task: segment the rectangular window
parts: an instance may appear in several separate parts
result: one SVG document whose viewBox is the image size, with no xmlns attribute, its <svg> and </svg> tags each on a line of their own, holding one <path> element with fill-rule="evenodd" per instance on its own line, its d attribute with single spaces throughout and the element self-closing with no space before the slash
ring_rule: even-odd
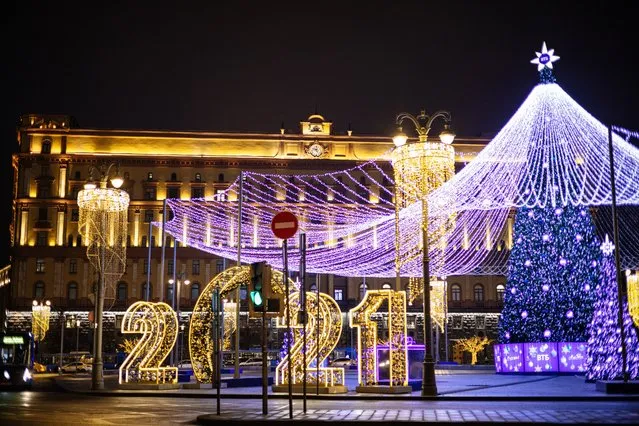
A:
<svg viewBox="0 0 639 426">
<path fill-rule="evenodd" d="M 77 265 L 78 267 L 77 259 L 73 258 L 74 259 L 70 259 L 69 264 L 69 273 L 72 274 L 76 274 L 77 272 Z"/>
<path fill-rule="evenodd" d="M 71 212 L 71 222 L 78 222 L 79 220 L 79 209 L 72 209 Z"/>
<path fill-rule="evenodd" d="M 45 260 L 42 258 L 36 258 L 36 273 L 44 273 L 45 271 Z"/>
<path fill-rule="evenodd" d="M 167 270 L 167 274 L 172 275 L 174 270 L 174 267 L 173 260 L 168 260 L 167 266 L 168 264 Z"/>
<path fill-rule="evenodd" d="M 44 208 L 39 208 L 38 215 L 38 220 L 41 221 L 47 221 L 48 219 L 48 210 L 45 206 Z"/>
<path fill-rule="evenodd" d="M 462 316 L 457 315 L 452 317 L 452 325 L 453 329 L 462 329 Z"/>
<path fill-rule="evenodd" d="M 193 260 L 192 261 L 192 275 L 199 275 L 200 273 L 200 261 L 199 259 L 195 259 Z"/>
<path fill-rule="evenodd" d="M 204 188 L 202 187 L 194 187 L 192 188 L 191 189 L 191 198 L 203 198 L 204 196 Z"/>
<path fill-rule="evenodd" d="M 147 200 L 156 200 L 156 188 L 154 187 L 145 187 L 144 192 L 144 199 Z"/>
<path fill-rule="evenodd" d="M 485 317 L 483 316 L 476 316 L 475 319 L 476 325 L 476 329 L 481 330 L 485 329 Z"/>
<path fill-rule="evenodd" d="M 167 198 L 179 198 L 180 196 L 180 188 L 178 187 L 168 187 L 167 190 Z"/>
<path fill-rule="evenodd" d="M 154 217 L 154 211 L 152 210 L 145 210 L 144 223 L 148 223 L 153 221 Z"/>
<path fill-rule="evenodd" d="M 39 246 L 47 246 L 48 234 L 46 231 L 40 231 L 38 232 L 37 233 L 37 238 L 36 245 Z"/>
<path fill-rule="evenodd" d="M 343 289 L 339 288 L 341 289 L 334 289 L 334 299 L 337 301 L 342 301 L 343 299 Z"/>
<path fill-rule="evenodd" d="M 221 273 L 224 269 L 224 265 L 223 260 L 217 260 L 216 265 L 216 273 Z"/>
<path fill-rule="evenodd" d="M 149 264 L 148 259 L 146 259 L 144 260 L 143 269 L 143 274 L 145 274 L 145 275 L 149 273 Z M 152 275 L 152 270 L 151 273 Z"/>
<path fill-rule="evenodd" d="M 218 201 L 227 201 L 227 197 L 224 189 L 217 189 L 216 192 L 215 199 Z"/>
<path fill-rule="evenodd" d="M 39 185 L 38 188 L 38 198 L 49 198 L 49 187 L 46 185 Z"/>
</svg>

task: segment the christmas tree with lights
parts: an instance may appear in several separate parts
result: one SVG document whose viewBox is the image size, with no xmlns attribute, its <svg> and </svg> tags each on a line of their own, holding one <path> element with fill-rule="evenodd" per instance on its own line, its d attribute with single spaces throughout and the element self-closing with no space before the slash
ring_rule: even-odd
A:
<svg viewBox="0 0 639 426">
<path fill-rule="evenodd" d="M 595 288 L 596 299 L 592 321 L 590 325 L 590 337 L 588 341 L 588 355 L 586 367 L 586 377 L 587 381 L 621 379 L 623 367 L 621 343 L 621 331 L 618 325 L 618 309 L 619 305 L 615 263 L 613 257 L 609 251 L 602 261 L 602 278 Z M 627 360 L 626 369 L 629 379 L 636 379 L 639 375 L 639 343 L 637 337 L 637 333 L 628 309 L 628 301 L 623 300 L 623 314 L 624 338 L 626 345 Z"/>
<path fill-rule="evenodd" d="M 504 343 L 543 342 L 586 342 L 588 335 L 588 326 L 592 318 L 595 295 L 595 287 L 599 281 L 601 250 L 589 210 L 585 208 L 567 205 L 562 207 L 530 208 L 518 209 L 514 226 L 515 242 L 509 258 L 508 276 L 504 299 L 504 306 L 499 323 L 499 342 Z"/>
</svg>

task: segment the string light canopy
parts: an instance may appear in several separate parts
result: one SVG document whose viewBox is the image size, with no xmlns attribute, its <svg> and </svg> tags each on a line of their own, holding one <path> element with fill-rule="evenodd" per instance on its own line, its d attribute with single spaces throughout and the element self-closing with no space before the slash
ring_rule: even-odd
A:
<svg viewBox="0 0 639 426">
<path fill-rule="evenodd" d="M 608 128 L 587 112 L 554 81 L 552 64 L 559 58 L 544 45 L 537 56 L 541 83 L 534 87 L 523 103 L 494 139 L 462 170 L 429 194 L 429 250 L 432 276 L 496 273 L 505 273 L 507 256 L 504 248 L 511 248 L 512 243 L 504 232 L 509 210 L 520 207 L 573 206 L 608 206 L 612 200 L 611 184 L 609 179 Z M 395 232 L 396 220 L 405 238 L 400 248 L 399 258 L 410 258 L 420 247 L 421 201 L 406 205 L 395 215 L 393 197 L 414 198 L 391 177 L 391 150 L 381 158 L 340 172 L 295 175 L 243 172 L 242 236 L 237 236 L 239 179 L 226 192 L 209 199 L 184 200 L 170 199 L 167 203 L 174 213 L 173 219 L 166 224 L 166 231 L 180 241 L 199 249 L 229 259 L 237 258 L 237 243 L 242 245 L 242 261 L 247 263 L 265 260 L 275 268 L 282 268 L 280 242 L 270 231 L 271 218 L 284 208 L 299 217 L 300 230 L 307 234 L 307 272 L 355 276 L 394 277 L 396 263 Z M 629 138 L 638 138 L 637 133 L 614 126 L 612 139 L 615 162 L 616 201 L 621 207 L 639 204 L 639 150 L 629 142 Z M 399 273 L 402 277 L 419 277 L 422 273 L 421 258 L 415 257 L 402 264 Z M 298 270 L 298 247 L 289 247 L 289 269 Z M 622 266 L 627 269 L 637 269 L 639 258 L 623 256 L 622 250 Z M 445 226 L 452 216 L 456 226 Z M 638 244 L 632 247 L 639 248 L 639 237 L 631 237 Z"/>
</svg>

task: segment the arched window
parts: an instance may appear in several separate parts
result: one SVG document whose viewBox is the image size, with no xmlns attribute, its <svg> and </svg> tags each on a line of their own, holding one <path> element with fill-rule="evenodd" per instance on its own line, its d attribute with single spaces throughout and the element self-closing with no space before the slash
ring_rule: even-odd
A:
<svg viewBox="0 0 639 426">
<path fill-rule="evenodd" d="M 119 301 L 126 302 L 127 298 L 127 287 L 128 287 L 126 282 L 120 281 L 117 285 L 117 300 Z"/>
<path fill-rule="evenodd" d="M 141 290 L 140 299 L 146 300 L 147 288 L 147 282 L 144 282 L 142 285 Z M 152 300 L 153 296 L 152 289 L 152 283 L 149 283 L 148 288 L 149 286 L 149 300 Z"/>
<path fill-rule="evenodd" d="M 461 301 L 461 286 L 458 284 L 453 284 L 451 287 L 451 295 L 452 301 Z"/>
<path fill-rule="evenodd" d="M 360 185 L 365 186 L 367 185 L 366 178 L 367 177 L 361 176 L 359 179 L 359 181 Z"/>
<path fill-rule="evenodd" d="M 475 284 L 474 289 L 474 301 L 479 302 L 483 301 L 484 299 L 484 289 L 483 285 L 479 284 Z"/>
<path fill-rule="evenodd" d="M 496 297 L 497 301 L 503 302 L 505 289 L 504 285 L 500 284 L 496 286 Z"/>
<path fill-rule="evenodd" d="M 68 291 L 67 295 L 69 300 L 77 300 L 78 284 L 75 282 L 70 282 L 68 285 Z"/>
<path fill-rule="evenodd" d="M 195 176 L 195 181 L 197 182 L 201 182 L 202 178 L 201 177 L 201 173 L 196 173 Z"/>
<path fill-rule="evenodd" d="M 79 234 L 76 239 L 76 247 L 81 247 L 82 245 L 82 236 Z"/>
<path fill-rule="evenodd" d="M 145 235 L 146 236 L 142 236 L 141 245 L 143 247 L 147 247 L 147 236 Z"/>
<path fill-rule="evenodd" d="M 49 140 L 43 140 L 41 148 L 41 153 L 44 154 L 50 154 L 51 152 L 51 141 Z"/>
<path fill-rule="evenodd" d="M 312 283 L 309 288 L 309 291 L 314 292 L 318 291 L 317 290 L 317 285 L 314 283 Z"/>
<path fill-rule="evenodd" d="M 382 284 L 382 289 L 392 289 L 392 287 L 390 283 L 386 282 Z"/>
<path fill-rule="evenodd" d="M 367 284 L 363 283 L 361 283 L 359 287 L 359 292 L 360 300 L 363 300 L 365 296 L 366 292 L 368 288 Z"/>
<path fill-rule="evenodd" d="M 222 173 L 221 172 L 218 176 L 218 182 L 222 183 L 223 181 L 224 183 L 224 174 Z"/>
<path fill-rule="evenodd" d="M 174 293 L 174 285 L 169 283 L 167 287 L 166 298 L 166 302 L 170 305 L 174 304 L 173 303 Z"/>
<path fill-rule="evenodd" d="M 45 294 L 45 283 L 42 281 L 37 281 L 34 286 L 34 299 L 35 299 L 39 301 L 44 298 Z"/>
<path fill-rule="evenodd" d="M 190 298 L 192 301 L 196 301 L 199 297 L 200 293 L 200 285 L 197 281 L 190 286 Z"/>
<path fill-rule="evenodd" d="M 177 181 L 177 174 L 174 172 L 175 173 L 171 173 L 171 181 Z"/>
<path fill-rule="evenodd" d="M 72 234 L 69 234 L 67 242 L 67 244 L 69 247 L 73 246 L 73 244 L 74 238 Z"/>
</svg>

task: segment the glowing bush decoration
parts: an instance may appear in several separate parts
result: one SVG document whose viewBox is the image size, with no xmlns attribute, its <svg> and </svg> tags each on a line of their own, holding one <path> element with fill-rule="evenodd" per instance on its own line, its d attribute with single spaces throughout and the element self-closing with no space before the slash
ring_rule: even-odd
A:
<svg viewBox="0 0 639 426">
<path fill-rule="evenodd" d="M 225 301 L 223 304 L 224 313 L 223 326 L 223 339 L 222 350 L 226 351 L 231 350 L 232 344 L 232 338 L 237 328 L 236 315 L 237 307 L 237 303 Z"/>
<path fill-rule="evenodd" d="M 377 353 L 377 323 L 370 319 L 372 313 L 376 312 L 385 301 L 388 311 L 388 317 L 390 376 L 389 382 L 391 386 L 405 386 L 408 379 L 406 317 L 406 295 L 404 291 L 382 290 L 368 290 L 360 304 L 349 311 L 350 326 L 358 329 L 358 383 L 365 386 L 378 384 Z"/>
<path fill-rule="evenodd" d="M 296 291 L 290 295 L 292 340 L 291 345 L 291 372 L 293 380 L 292 385 L 303 383 L 304 379 L 304 352 L 306 352 L 307 369 L 306 374 L 307 383 L 314 384 L 318 382 L 320 386 L 329 386 L 344 385 L 344 368 L 320 367 L 318 376 L 317 364 L 321 366 L 326 358 L 332 353 L 340 339 L 342 328 L 342 318 L 340 309 L 335 300 L 325 293 L 320 293 L 319 313 L 318 309 L 317 296 L 314 292 L 306 292 L 306 310 L 308 319 L 306 327 L 297 322 L 301 305 L 299 300 L 300 292 Z M 288 369 L 289 361 L 287 353 L 283 350 L 281 361 L 276 368 L 275 377 L 275 385 L 281 385 L 288 384 Z M 277 319 L 277 327 L 286 329 L 286 311 L 283 316 Z M 303 336 L 306 332 L 306 346 L 303 345 Z M 319 341 L 316 334 L 319 320 Z"/>
<path fill-rule="evenodd" d="M 602 276 L 594 290 L 596 294 L 595 311 L 589 328 L 589 332 L 586 373 L 586 380 L 609 380 L 620 379 L 622 375 L 621 334 L 618 325 L 618 317 L 619 307 L 615 265 L 613 255 L 608 255 L 603 258 Z M 627 358 L 627 371 L 630 379 L 636 379 L 639 375 L 639 343 L 633 321 L 628 311 L 628 303 L 624 300 L 623 319 Z"/>
<path fill-rule="evenodd" d="M 226 269 L 214 277 L 202 291 L 194 307 L 189 327 L 189 347 L 191 363 L 196 380 L 201 383 L 211 383 L 213 379 L 214 363 L 214 343 L 212 339 L 212 331 L 214 315 L 212 307 L 212 297 L 215 289 L 219 288 L 220 293 L 219 297 L 223 300 L 241 285 L 248 285 L 250 281 L 250 266 L 236 267 Z M 274 293 L 284 294 L 283 275 L 280 271 L 272 270 L 271 286 Z M 290 287 L 294 289 L 296 284 L 289 279 Z"/>
<path fill-rule="evenodd" d="M 176 342 L 177 338 L 178 323 L 177 316 L 170 306 L 162 302 L 156 303 L 138 301 L 131 305 L 125 313 L 122 321 L 121 330 L 122 334 L 142 334 L 135 346 L 122 364 L 119 370 L 119 383 L 177 383 L 177 368 L 162 366 L 163 362 L 169 354 Z"/>
<path fill-rule="evenodd" d="M 499 323 L 499 340 L 504 343 L 541 342 L 556 341 L 585 342 L 587 338 L 587 328 L 592 317 L 595 294 L 589 289 L 599 281 L 600 268 L 598 260 L 601 255 L 599 241 L 587 210 L 566 204 L 559 215 L 554 208 L 519 209 L 515 219 L 514 230 L 517 241 L 510 254 L 509 271 L 504 298 L 504 306 Z M 551 235 L 548 241 L 544 241 L 543 235 Z M 581 234 L 581 241 L 574 237 Z"/>
</svg>

